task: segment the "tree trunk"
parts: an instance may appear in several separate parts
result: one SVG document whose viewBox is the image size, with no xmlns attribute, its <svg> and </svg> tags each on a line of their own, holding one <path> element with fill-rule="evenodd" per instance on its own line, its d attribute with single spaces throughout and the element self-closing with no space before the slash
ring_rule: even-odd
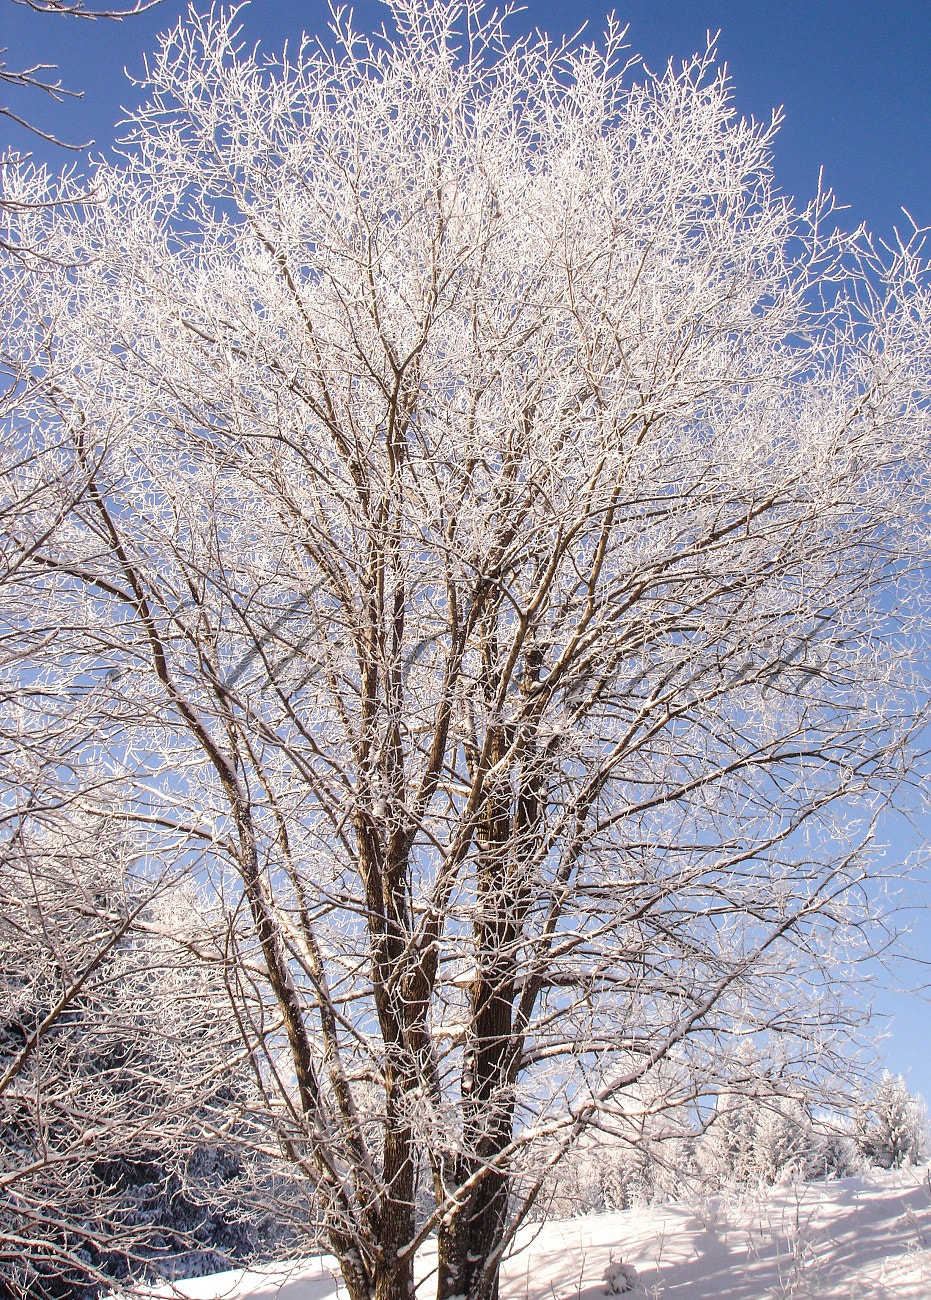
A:
<svg viewBox="0 0 931 1300">
<path fill-rule="evenodd" d="M 438 1234 L 438 1267 L 437 1300 L 451 1300 L 455 1297 L 466 1297 L 470 1300 L 498 1300 L 500 1263 L 487 1267 L 488 1259 L 500 1244 L 506 1224 L 509 1187 L 509 1175 L 495 1172 L 483 1179 L 477 1190 L 447 1222 L 441 1224 Z"/>
<path fill-rule="evenodd" d="M 506 780 L 488 793 L 480 838 L 481 850 L 477 867 L 478 894 L 475 925 L 476 976 L 472 986 L 470 1014 L 471 1033 L 462 1067 L 463 1133 L 465 1153 L 457 1163 L 457 1187 L 475 1180 L 461 1202 L 440 1226 L 438 1237 L 438 1300 L 464 1296 L 472 1300 L 497 1300 L 499 1266 L 486 1264 L 502 1240 L 507 1221 L 511 1173 L 497 1161 L 512 1140 L 514 1115 L 513 1044 L 512 1021 L 523 900 L 517 869 L 520 856 L 514 845 L 510 784 Z M 491 747 L 491 764 L 499 764 L 507 749 L 507 737 L 500 727 Z"/>
</svg>

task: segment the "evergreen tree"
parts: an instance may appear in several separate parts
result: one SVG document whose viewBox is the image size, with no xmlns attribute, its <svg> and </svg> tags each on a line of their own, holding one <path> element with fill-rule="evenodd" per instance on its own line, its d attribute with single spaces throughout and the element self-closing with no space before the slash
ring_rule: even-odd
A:
<svg viewBox="0 0 931 1300">
<path fill-rule="evenodd" d="M 878 1086 L 860 1107 L 855 1120 L 856 1141 L 860 1153 L 873 1165 L 886 1169 L 918 1164 L 926 1148 L 926 1113 L 922 1099 L 909 1093 L 905 1079 L 901 1076 L 884 1071 Z"/>
</svg>

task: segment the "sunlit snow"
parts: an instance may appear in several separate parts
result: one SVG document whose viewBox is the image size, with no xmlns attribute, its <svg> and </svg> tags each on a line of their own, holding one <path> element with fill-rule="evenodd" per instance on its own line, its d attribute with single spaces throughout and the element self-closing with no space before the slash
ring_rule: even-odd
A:
<svg viewBox="0 0 931 1300">
<path fill-rule="evenodd" d="M 612 1263 L 631 1264 L 640 1278 L 631 1300 L 810 1300 L 929 1300 L 931 1286 L 931 1169 L 910 1169 L 834 1181 L 777 1188 L 761 1197 L 709 1197 L 695 1201 L 547 1223 L 525 1231 L 504 1267 L 501 1300 L 598 1300 L 605 1295 L 605 1275 Z M 323 1256 L 295 1265 L 247 1271 L 237 1270 L 159 1288 L 157 1295 L 204 1300 L 345 1300 L 332 1257 Z M 434 1292 L 430 1249 L 418 1257 L 419 1300 L 429 1300 Z"/>
</svg>

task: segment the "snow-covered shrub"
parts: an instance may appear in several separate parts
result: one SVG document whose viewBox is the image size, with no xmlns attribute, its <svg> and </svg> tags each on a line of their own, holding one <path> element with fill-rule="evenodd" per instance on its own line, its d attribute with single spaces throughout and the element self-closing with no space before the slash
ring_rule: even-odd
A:
<svg viewBox="0 0 931 1300">
<path fill-rule="evenodd" d="M 910 1094 L 903 1076 L 884 1071 L 876 1090 L 858 1108 L 855 1118 L 855 1137 L 859 1152 L 872 1165 L 886 1169 L 918 1164 L 924 1155 L 927 1143 L 927 1118 L 924 1103 L 920 1097 Z"/>
<path fill-rule="evenodd" d="M 612 1260 L 605 1270 L 603 1277 L 605 1284 L 603 1292 L 607 1295 L 625 1294 L 635 1289 L 639 1284 L 639 1275 L 637 1270 L 634 1266 L 618 1261 Z"/>
</svg>

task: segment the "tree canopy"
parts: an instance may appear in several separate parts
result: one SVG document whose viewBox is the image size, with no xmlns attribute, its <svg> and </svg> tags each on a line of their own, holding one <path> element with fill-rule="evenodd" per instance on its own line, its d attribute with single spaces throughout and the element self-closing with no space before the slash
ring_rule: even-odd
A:
<svg viewBox="0 0 931 1300">
<path fill-rule="evenodd" d="M 655 77 L 628 68 L 616 25 L 598 47 L 513 39 L 476 1 L 397 0 L 391 36 L 363 38 L 338 16 L 334 39 L 275 64 L 238 49 L 233 16 L 190 17 L 165 39 L 120 161 L 96 171 L 97 204 L 76 211 L 13 203 L 11 242 L 46 253 L 8 268 L 6 538 L 12 573 L 3 593 L 12 717 L 69 735 L 69 798 L 118 809 L 205 898 L 200 959 L 223 968 L 268 1124 L 321 1203 L 352 1300 L 410 1296 L 415 1249 L 436 1233 L 438 1299 L 495 1300 L 499 1258 L 560 1156 L 586 1128 L 711 1096 L 740 1070 L 740 1042 L 768 1043 L 788 1081 L 829 1063 L 849 1016 L 837 992 L 869 909 L 870 841 L 877 817 L 914 773 L 926 718 L 925 604 L 928 468 L 929 296 L 918 246 L 882 250 L 838 231 L 827 195 L 799 214 L 773 186 L 770 128 L 737 119 L 712 53 Z"/>
</svg>

